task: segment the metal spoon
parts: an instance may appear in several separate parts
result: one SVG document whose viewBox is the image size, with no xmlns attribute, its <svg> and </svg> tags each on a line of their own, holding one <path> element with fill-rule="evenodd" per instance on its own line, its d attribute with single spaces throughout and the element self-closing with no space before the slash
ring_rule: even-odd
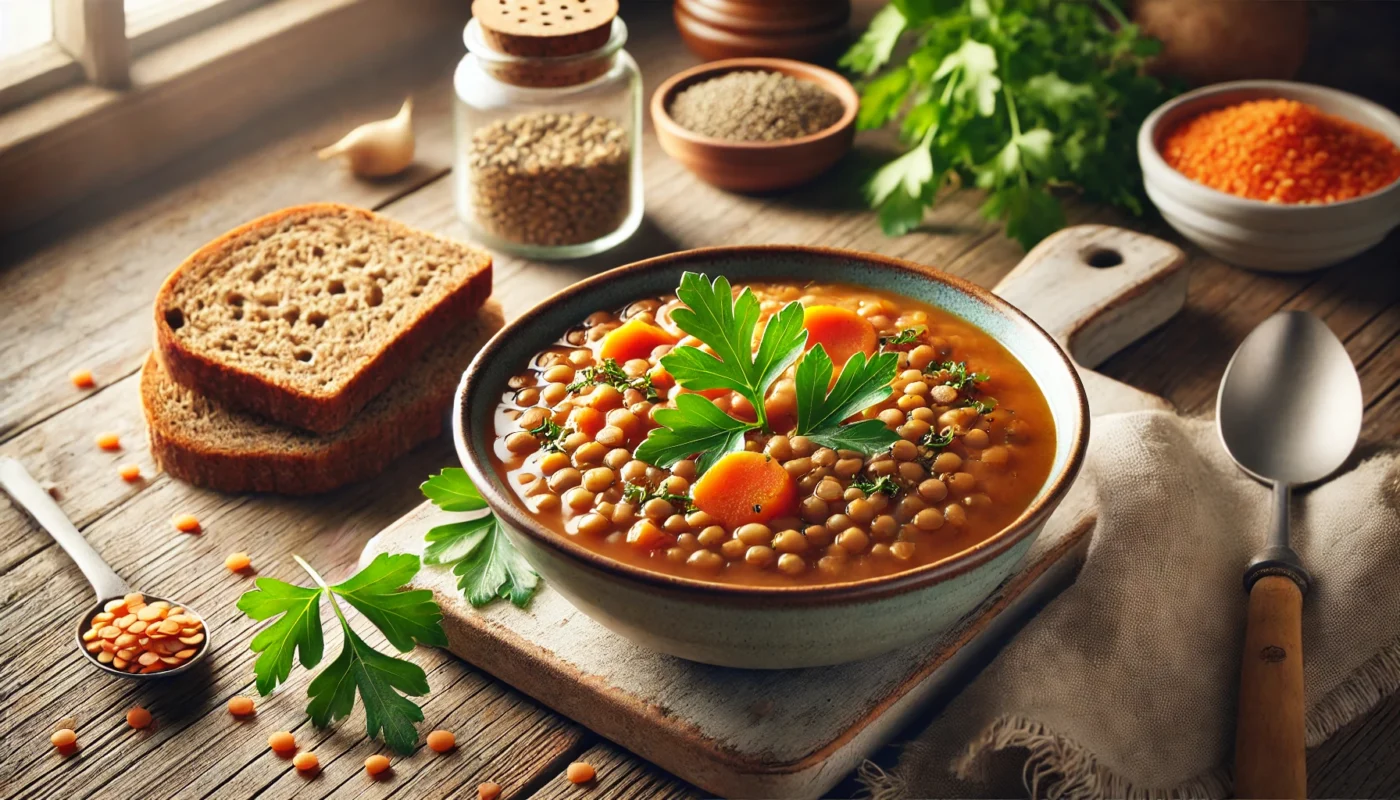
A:
<svg viewBox="0 0 1400 800">
<path fill-rule="evenodd" d="M 1359 437 L 1363 408 L 1359 377 L 1344 347 L 1323 322 L 1306 312 L 1290 311 L 1273 314 L 1245 339 L 1227 366 L 1218 397 L 1216 422 L 1226 449 L 1241 469 L 1273 487 L 1274 519 L 1267 543 L 1245 570 L 1244 581 L 1250 600 L 1243 656 L 1236 741 L 1235 786 L 1237 798 L 1301 798 L 1306 796 L 1301 620 L 1302 598 L 1312 580 L 1289 544 L 1289 503 L 1292 487 L 1322 480 L 1340 467 L 1350 455 Z"/>
<path fill-rule="evenodd" d="M 75 631 L 75 642 L 87 660 L 103 671 L 126 678 L 163 678 L 189 671 L 212 650 L 212 632 L 208 619 L 181 601 L 145 594 L 147 602 L 164 601 L 173 606 L 183 607 L 203 621 L 204 640 L 197 646 L 197 652 L 186 661 L 170 669 L 152 673 L 129 673 L 98 661 L 94 654 L 87 651 L 81 638 L 82 634 L 91 627 L 90 622 L 108 601 L 121 598 L 132 592 L 130 586 L 120 578 L 84 538 L 48 493 L 37 483 L 19 461 L 8 457 L 0 457 L 0 487 L 43 528 L 57 541 L 89 581 L 97 597 L 95 605 L 79 618 Z"/>
</svg>

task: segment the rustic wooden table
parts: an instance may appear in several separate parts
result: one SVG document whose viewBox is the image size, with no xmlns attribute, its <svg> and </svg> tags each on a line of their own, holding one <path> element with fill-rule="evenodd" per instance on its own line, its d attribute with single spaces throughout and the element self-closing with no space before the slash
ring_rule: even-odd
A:
<svg viewBox="0 0 1400 800">
<path fill-rule="evenodd" d="M 451 205 L 449 74 L 460 54 L 457 31 L 444 31 L 437 41 L 336 90 L 249 125 L 245 134 L 172 164 L 154 177 L 98 198 L 56 221 L 0 243 L 0 454 L 16 456 L 56 490 L 61 505 L 99 551 L 134 585 L 186 599 L 210 615 L 222 639 L 207 671 L 151 687 L 102 677 L 85 665 L 68 632 L 89 591 L 80 574 L 46 535 L 0 498 L 0 735 L 5 743 L 0 790 L 5 796 L 305 796 L 352 792 L 359 796 L 447 796 L 496 780 L 510 797 L 578 795 L 561 777 L 565 764 L 582 757 L 600 769 L 593 796 L 692 797 L 695 790 L 443 652 L 418 650 L 432 687 L 423 728 L 455 729 L 461 749 L 446 758 L 425 750 L 400 761 L 393 780 L 370 784 L 359 766 L 379 745 L 365 740 L 360 714 L 324 732 L 311 728 L 304 714 L 305 670 L 242 723 L 223 711 L 228 696 L 253 693 L 249 640 L 256 626 L 233 608 L 251 582 L 222 568 L 227 552 L 248 550 L 260 574 L 300 580 L 289 555 L 300 552 L 334 579 L 351 571 L 365 539 L 417 504 L 423 476 L 455 461 L 446 440 L 424 446 L 372 483 L 313 499 L 223 495 L 191 488 L 159 473 L 148 456 L 136 376 L 151 340 L 150 303 L 161 280 L 191 249 L 236 224 L 277 207 L 329 199 L 375 208 L 409 224 L 465 238 Z M 900 239 L 885 238 L 838 175 L 789 195 L 759 198 L 731 196 L 698 183 L 660 151 L 649 131 L 644 145 L 648 218 L 641 232 L 619 250 L 580 264 L 552 265 L 499 257 L 494 291 L 512 317 L 546 294 L 598 269 L 669 251 L 719 243 L 799 242 L 875 251 L 927 263 L 990 286 L 1020 259 L 1021 249 L 977 215 L 978 198 L 960 193 L 941 203 L 922 230 Z M 1219 377 L 1234 347 L 1253 326 L 1280 308 L 1309 309 L 1325 318 L 1359 366 L 1366 403 L 1365 443 L 1394 441 L 1400 429 L 1400 235 L 1367 255 L 1329 271 L 1295 277 L 1244 273 L 1192 250 L 1189 305 L 1176 320 L 1100 368 L 1109 375 L 1170 399 L 1186 414 L 1209 414 Z M 1400 698 L 1396 695 L 1309 756 L 1313 796 L 1396 796 L 1400 791 Z M 360 183 L 312 154 L 351 125 L 392 112 L 407 92 L 418 100 L 419 163 L 409 174 L 388 182 Z M 652 87 L 695 59 L 681 48 L 662 3 L 629 6 L 633 52 Z M 324 772 L 310 782 L 265 747 L 267 733 L 290 729 L 319 755 Z M 81 750 L 67 759 L 53 752 L 47 735 L 64 719 L 76 722 Z M 1069 219 L 1131 224 L 1173 238 L 1157 223 L 1130 221 L 1096 208 L 1073 206 Z M 158 723 L 146 732 L 128 729 L 123 712 L 137 703 L 151 709 Z M 169 521 L 173 513 L 194 513 L 206 526 L 202 536 L 176 534 Z M 109 429 L 122 434 L 123 453 L 98 452 L 93 436 Z M 79 367 L 93 370 L 99 388 L 77 391 L 66 376 Z M 115 468 L 126 461 L 140 463 L 146 477 L 134 485 L 119 480 Z"/>
</svg>

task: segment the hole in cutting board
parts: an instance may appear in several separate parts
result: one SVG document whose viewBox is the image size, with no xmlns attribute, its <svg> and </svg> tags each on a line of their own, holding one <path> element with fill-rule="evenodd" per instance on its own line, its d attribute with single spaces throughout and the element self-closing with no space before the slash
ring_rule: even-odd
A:
<svg viewBox="0 0 1400 800">
<path fill-rule="evenodd" d="M 1123 257 L 1118 251 L 1104 248 L 1096 248 L 1084 252 L 1081 257 L 1085 263 L 1094 268 L 1107 268 L 1117 266 L 1123 263 Z"/>
</svg>

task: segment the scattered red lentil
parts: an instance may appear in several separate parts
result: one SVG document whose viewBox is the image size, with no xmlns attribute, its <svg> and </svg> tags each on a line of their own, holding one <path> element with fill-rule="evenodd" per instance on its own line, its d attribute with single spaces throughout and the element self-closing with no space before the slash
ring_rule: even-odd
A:
<svg viewBox="0 0 1400 800">
<path fill-rule="evenodd" d="M 229 555 L 226 559 L 225 564 L 226 568 L 233 572 L 239 572 L 250 568 L 251 564 L 251 560 L 247 553 L 241 552 L 236 552 Z"/>
<path fill-rule="evenodd" d="M 228 710 L 233 716 L 240 717 L 248 716 L 254 713 L 255 709 L 255 704 L 253 699 L 245 696 L 236 696 L 229 699 L 227 704 Z"/>
<path fill-rule="evenodd" d="M 381 754 L 376 754 L 368 757 L 364 763 L 365 769 L 368 775 L 375 777 L 388 770 L 391 764 L 389 758 Z"/>
<path fill-rule="evenodd" d="M 1167 136 L 1162 149 L 1165 162 L 1186 176 L 1214 189 L 1250 199 L 1292 204 L 1337 202 L 1376 192 L 1400 178 L 1400 148 L 1381 133 L 1297 101 L 1282 99 L 1260 99 L 1202 113 L 1176 126 Z"/>
<path fill-rule="evenodd" d="M 107 432 L 98 435 L 96 438 L 96 443 L 99 448 L 106 451 L 115 451 L 121 448 L 119 436 L 115 433 Z"/>
<path fill-rule="evenodd" d="M 186 533 L 194 533 L 200 531 L 201 526 L 197 518 L 192 515 L 186 514 L 177 515 L 172 518 L 172 523 L 178 531 Z"/>
<path fill-rule="evenodd" d="M 455 747 L 455 736 L 452 732 L 439 729 L 429 733 L 426 740 L 429 747 L 435 751 L 441 753 L 445 753 L 451 750 Z"/>
<path fill-rule="evenodd" d="M 62 752 L 72 747 L 76 744 L 76 733 L 71 729 L 65 727 L 54 732 L 51 736 L 51 744 Z"/>
<path fill-rule="evenodd" d="M 295 737 L 289 732 L 283 731 L 278 731 L 270 735 L 268 739 L 268 746 L 275 752 L 281 755 L 285 755 L 296 749 Z"/>
<path fill-rule="evenodd" d="M 126 715 L 127 724 L 134 729 L 143 729 L 149 726 L 152 721 L 152 716 L 149 711 L 142 707 L 138 706 L 129 710 Z"/>
<path fill-rule="evenodd" d="M 75 387 L 85 389 L 93 388 L 96 385 L 92 373 L 88 370 L 84 369 L 75 371 L 70 374 L 70 379 Z"/>
<path fill-rule="evenodd" d="M 569 781 L 574 784 L 581 784 L 593 780 L 596 774 L 595 769 L 589 764 L 585 762 L 573 762 L 566 768 L 566 776 Z"/>
<path fill-rule="evenodd" d="M 319 770 L 319 759 L 314 753 L 307 751 L 297 754 L 293 759 L 293 764 L 295 768 L 304 773 L 313 773 Z"/>
<path fill-rule="evenodd" d="M 120 466 L 118 471 L 121 478 L 125 481 L 130 482 L 134 482 L 138 480 L 142 477 L 139 465 L 135 464 L 126 464 Z"/>
<path fill-rule="evenodd" d="M 487 782 L 479 785 L 478 790 L 478 800 L 497 800 L 502 793 L 502 788 L 499 784 L 492 782 Z"/>
</svg>

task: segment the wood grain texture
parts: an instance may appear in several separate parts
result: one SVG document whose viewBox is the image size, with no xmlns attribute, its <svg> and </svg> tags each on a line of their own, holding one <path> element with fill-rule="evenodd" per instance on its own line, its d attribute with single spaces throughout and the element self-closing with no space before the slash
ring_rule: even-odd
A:
<svg viewBox="0 0 1400 800">
<path fill-rule="evenodd" d="M 188 596 L 221 627 L 208 683 L 188 682 L 150 694 L 85 673 L 69 640 L 58 632 L 88 597 L 77 570 L 2 498 L 0 507 L 0 734 L 11 748 L 0 766 L 0 797 L 107 795 L 248 797 L 256 794 L 470 796 L 478 779 L 502 783 L 508 800 L 532 796 L 622 797 L 634 785 L 681 797 L 702 793 L 660 782 L 658 770 L 498 684 L 457 659 L 422 651 L 413 657 L 430 671 L 429 724 L 447 723 L 472 745 L 447 758 L 420 752 L 398 765 L 390 782 L 368 784 L 359 765 L 372 748 L 349 719 L 319 739 L 304 724 L 304 680 L 263 701 L 257 719 L 235 724 L 222 708 L 229 694 L 252 691 L 245 644 L 253 629 L 230 606 L 246 586 L 220 566 L 227 552 L 247 549 L 261 573 L 297 580 L 287 554 L 298 551 L 335 576 L 344 575 L 369 535 L 418 504 L 417 482 L 453 459 L 445 443 L 428 444 L 376 481 L 318 500 L 296 501 L 199 493 L 154 473 L 145 450 L 133 378 L 150 343 L 149 308 L 161 279 L 198 244 L 261 213 L 302 201 L 335 200 L 376 208 L 407 223 L 463 239 L 443 176 L 451 162 L 448 74 L 461 53 L 460 30 L 445 30 L 413 55 L 263 117 L 151 177 L 98 196 L 42 227 L 0 239 L 0 448 L 58 487 L 61 505 L 128 580 Z M 733 197 L 696 182 L 662 154 L 648 131 L 643 154 L 649 217 L 636 237 L 612 253 L 564 266 L 498 258 L 497 293 L 511 318 L 547 292 L 606 267 L 680 248 L 712 244 L 794 242 L 872 250 L 937 265 L 990 287 L 1024 254 L 978 215 L 976 194 L 956 194 L 941 201 L 920 230 L 900 239 L 886 239 L 851 187 L 858 167 L 890 152 L 881 137 L 865 136 L 835 174 L 789 194 L 759 198 Z M 1393 236 L 1377 250 L 1324 273 L 1279 277 L 1234 270 L 1188 247 L 1190 278 L 1183 314 L 1099 367 L 1108 376 L 1165 397 L 1186 413 L 1208 413 L 1232 349 L 1254 325 L 1282 307 L 1319 312 L 1342 338 L 1360 368 L 1367 405 L 1364 439 L 1372 443 L 1400 437 L 1400 236 Z M 1309 792 L 1314 797 L 1395 797 L 1400 791 L 1400 697 L 1392 697 L 1308 754 Z M 410 92 L 416 98 L 419 164 L 401 180 L 362 184 L 310 155 L 356 124 L 389 115 Z M 673 71 L 694 63 L 671 28 L 668 5 L 627 3 L 623 10 L 648 92 Z M 305 782 L 282 760 L 266 756 L 265 738 L 274 727 L 296 728 L 328 765 L 317 780 Z M 558 782 L 566 764 L 592 748 L 597 749 L 601 780 L 589 791 Z M 78 717 L 81 754 L 62 762 L 47 745 L 48 730 L 68 715 Z M 193 758 L 199 773 L 166 785 L 126 772 L 135 764 L 167 763 Z M 159 728 L 145 733 L 128 730 L 120 715 L 138 701 L 155 710 Z M 1124 224 L 1122 215 L 1071 203 L 1069 221 Z M 173 534 L 169 517 L 192 512 L 210 525 L 198 538 Z M 115 465 L 128 460 L 141 463 L 150 477 L 134 487 L 114 478 Z M 99 390 L 79 393 L 66 381 L 69 370 L 86 367 L 98 375 Z M 125 453 L 103 454 L 91 442 L 108 428 L 123 433 Z M 1150 221 L 1129 221 L 1136 228 L 1180 242 Z M 1318 15 L 1344 15 L 1348 3 L 1328 3 Z M 860 0 L 855 14 L 866 20 L 879 3 Z M 1373 25 L 1380 54 L 1397 52 Z M 1361 3 L 1367 18 L 1397 11 Z"/>
<path fill-rule="evenodd" d="M 1238 798 L 1305 798 L 1307 786 L 1304 735 L 1304 701 L 1302 629 L 1302 592 L 1290 577 L 1266 574 L 1255 582 L 1249 594 L 1246 631 L 1243 648 L 1235 756 L 1235 788 Z"/>
</svg>

